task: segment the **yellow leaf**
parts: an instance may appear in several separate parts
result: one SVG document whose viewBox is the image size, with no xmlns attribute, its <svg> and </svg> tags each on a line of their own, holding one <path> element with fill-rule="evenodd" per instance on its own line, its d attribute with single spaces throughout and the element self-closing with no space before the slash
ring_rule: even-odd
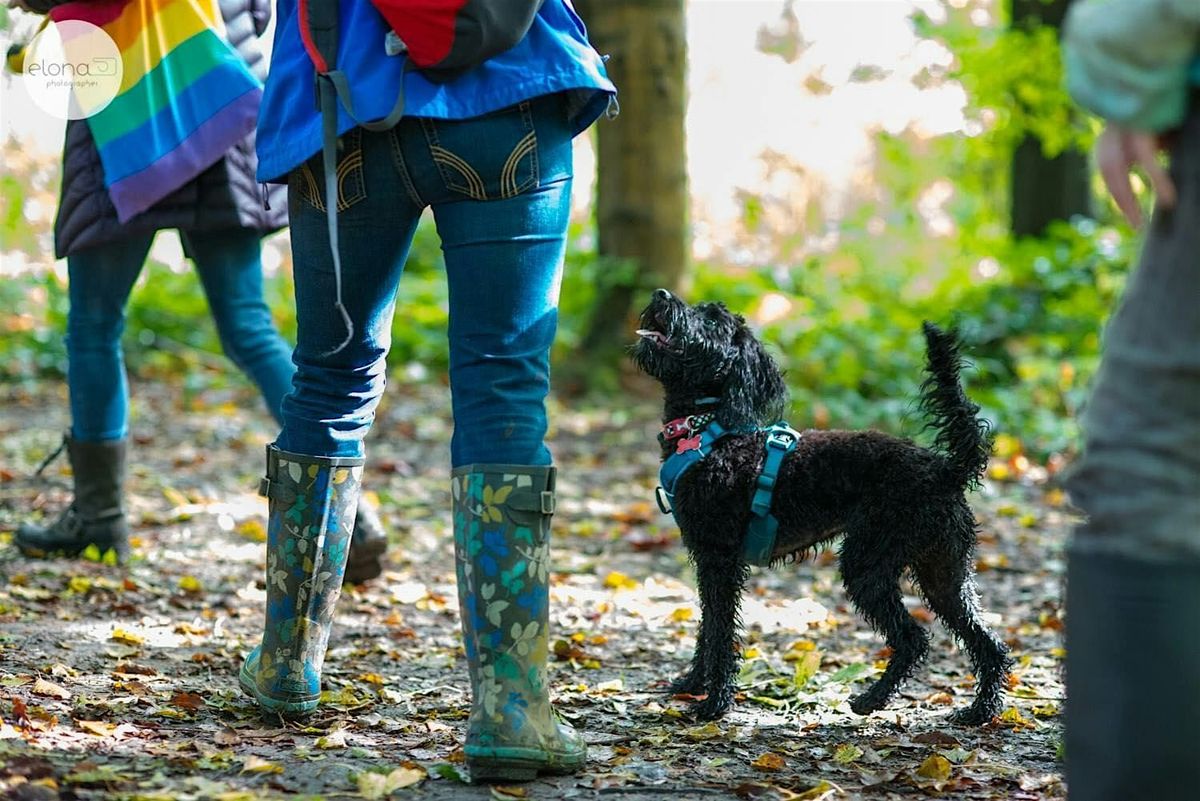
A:
<svg viewBox="0 0 1200 801">
<path fill-rule="evenodd" d="M 196 577 L 189 575 L 185 575 L 179 579 L 179 588 L 185 592 L 190 593 L 198 593 L 202 591 L 202 586 L 200 582 Z"/>
<path fill-rule="evenodd" d="M 844 743 L 837 746 L 834 753 L 834 761 L 840 764 L 849 764 L 855 761 L 864 754 L 862 749 L 852 744 L 846 744 Z"/>
<path fill-rule="evenodd" d="M 950 762 L 944 757 L 937 754 L 933 754 L 924 760 L 918 768 L 917 773 L 921 777 L 937 781 L 945 781 L 949 779 L 952 770 Z"/>
<path fill-rule="evenodd" d="M 281 765 L 263 759 L 253 755 L 248 755 L 243 762 L 242 773 L 248 772 L 252 773 L 273 774 L 283 773 L 285 769 Z"/>
<path fill-rule="evenodd" d="M 339 729 L 327 735 L 319 738 L 315 741 L 315 747 L 322 750 L 332 750 L 346 748 L 345 729 Z"/>
<path fill-rule="evenodd" d="M 613 589 L 635 589 L 640 585 L 637 581 L 622 573 L 614 571 L 606 576 L 603 583 L 605 587 Z"/>
<path fill-rule="evenodd" d="M 129 645 L 137 646 L 145 644 L 145 639 L 140 636 L 121 628 L 115 628 L 112 633 L 110 639 L 114 641 Z"/>
<path fill-rule="evenodd" d="M 267 533 L 264 525 L 260 519 L 252 518 L 244 521 L 237 526 L 235 530 L 237 534 L 255 542 L 265 542 L 267 539 Z"/>
<path fill-rule="evenodd" d="M 1010 725 L 1016 728 L 1037 728 L 1035 723 L 1023 717 L 1019 711 L 1014 707 L 1010 706 L 1003 711 L 999 716 L 1000 722 L 1006 725 Z"/>
<path fill-rule="evenodd" d="M 803 652 L 799 660 L 795 664 L 795 668 L 793 679 L 795 686 L 800 687 L 804 686 L 819 670 L 822 657 L 820 651 Z"/>
<path fill-rule="evenodd" d="M 38 677 L 31 691 L 35 694 L 65 700 L 71 698 L 71 693 L 60 685 Z"/>
<path fill-rule="evenodd" d="M 68 589 L 73 592 L 80 594 L 84 594 L 91 588 L 92 584 L 91 580 L 86 577 L 80 576 L 72 576 L 68 582 Z"/>
<path fill-rule="evenodd" d="M 839 791 L 837 787 L 826 781 L 821 781 L 815 786 L 797 795 L 793 795 L 789 796 L 790 801 L 823 801 Z"/>
<path fill-rule="evenodd" d="M 689 739 L 696 741 L 711 740 L 723 736 L 723 732 L 715 722 L 710 722 L 703 725 L 690 728 L 684 731 L 684 735 Z"/>
<path fill-rule="evenodd" d="M 423 770 L 409 767 L 400 767 L 385 775 L 379 773 L 367 772 L 359 773 L 356 779 L 360 795 L 366 799 L 380 799 L 389 795 L 393 792 L 416 784 L 424 780 L 428 774 Z"/>
<path fill-rule="evenodd" d="M 670 617 L 673 622 L 683 622 L 691 620 L 693 617 L 693 609 L 689 607 L 679 607 L 672 611 Z"/>
<path fill-rule="evenodd" d="M 784 758 L 779 755 L 772 752 L 768 752 L 751 762 L 751 766 L 758 770 L 767 771 L 772 772 L 782 770 L 786 765 Z"/>
<path fill-rule="evenodd" d="M 493 785 L 491 788 L 491 796 L 498 801 L 507 801 L 507 799 L 523 799 L 529 797 L 527 789 L 520 786 L 503 786 Z"/>
<path fill-rule="evenodd" d="M 100 721 L 77 720 L 76 723 L 82 730 L 100 737 L 107 737 L 112 735 L 118 727 L 117 725 Z"/>
</svg>

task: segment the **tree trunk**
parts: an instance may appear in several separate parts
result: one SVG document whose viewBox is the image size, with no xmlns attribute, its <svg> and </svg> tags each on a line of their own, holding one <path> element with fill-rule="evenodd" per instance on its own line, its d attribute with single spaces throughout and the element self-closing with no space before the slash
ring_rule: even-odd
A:
<svg viewBox="0 0 1200 801">
<path fill-rule="evenodd" d="M 597 226 L 599 258 L 613 261 L 612 281 L 601 280 L 597 300 L 582 346 L 584 365 L 614 364 L 630 340 L 636 312 L 646 291 L 660 286 L 678 290 L 686 279 L 690 242 L 688 230 L 688 194 L 684 127 L 686 103 L 685 0 L 579 0 L 578 5 L 597 51 L 610 56 L 606 67 L 619 92 L 620 114 L 616 120 L 598 126 Z"/>
<path fill-rule="evenodd" d="M 1044 235 L 1049 225 L 1077 214 L 1089 214 L 1091 197 L 1087 154 L 1077 150 L 1067 150 L 1049 159 L 1043 153 L 1041 140 L 1028 134 L 1014 152 L 1012 157 L 1010 210 L 1012 232 L 1016 237 Z M 1070 0 L 1012 0 L 1012 23 L 1014 27 L 1045 25 L 1060 31 Z"/>
</svg>

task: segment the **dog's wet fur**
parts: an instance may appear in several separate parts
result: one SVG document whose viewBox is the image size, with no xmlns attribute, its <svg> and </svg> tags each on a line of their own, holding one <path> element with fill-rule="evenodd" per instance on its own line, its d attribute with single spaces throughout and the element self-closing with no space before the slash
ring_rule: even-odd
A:
<svg viewBox="0 0 1200 801">
<path fill-rule="evenodd" d="M 770 511 L 780 522 L 771 565 L 800 558 L 841 536 L 839 562 L 844 588 L 856 608 L 883 637 L 893 653 L 880 679 L 849 702 L 853 711 L 864 715 L 883 708 L 928 655 L 928 636 L 903 605 L 900 580 L 907 573 L 927 603 L 968 653 L 978 682 L 974 703 L 952 714 L 954 723 L 982 725 L 1000 712 L 1010 661 L 1006 646 L 982 623 L 973 574 L 976 522 L 964 494 L 979 484 L 991 449 L 987 427 L 959 384 L 961 361 L 957 339 L 926 322 L 927 366 L 919 404 L 930 429 L 936 432 L 932 449 L 877 431 L 806 430 L 781 466 Z M 765 434 L 759 431 L 721 437 L 709 453 L 678 480 L 672 506 L 683 542 L 695 567 L 702 614 L 696 648 L 689 669 L 670 685 L 670 693 L 703 696 L 692 709 L 700 719 L 721 718 L 732 706 L 739 660 L 740 601 L 749 573 L 742 554 L 756 482 L 765 456 Z M 750 430 L 778 422 L 788 408 L 787 389 L 778 367 L 742 319 L 720 303 L 689 304 L 659 289 L 640 317 L 639 341 L 631 349 L 636 366 L 661 383 L 665 391 L 664 422 L 708 413 L 727 430 Z M 676 450 L 676 442 L 663 438 L 663 460 Z"/>
</svg>

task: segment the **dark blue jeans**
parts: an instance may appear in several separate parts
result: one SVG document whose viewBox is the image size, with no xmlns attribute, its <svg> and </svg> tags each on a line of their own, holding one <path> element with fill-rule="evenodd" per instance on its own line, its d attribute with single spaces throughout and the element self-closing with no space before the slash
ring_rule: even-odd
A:
<svg viewBox="0 0 1200 801">
<path fill-rule="evenodd" d="M 452 466 L 476 463 L 547 464 L 545 399 L 549 390 L 549 351 L 556 331 L 558 298 L 569 214 L 572 173 L 571 133 L 561 98 L 552 94 L 482 117 L 459 121 L 406 118 L 392 131 L 375 133 L 356 128 L 340 139 L 338 161 L 338 217 L 344 303 L 355 333 L 342 349 L 348 329 L 335 305 L 335 280 L 326 224 L 321 159 L 318 155 L 288 176 L 298 324 L 295 389 L 284 401 L 284 424 L 277 445 L 285 451 L 318 456 L 363 456 L 363 442 L 385 384 L 385 365 L 399 282 L 421 212 L 430 205 L 442 244 L 449 292 L 449 357 L 454 429 L 451 448 Z"/>
<path fill-rule="evenodd" d="M 103 441 L 125 438 L 128 428 L 128 390 L 120 339 L 125 326 L 127 300 L 152 244 L 153 234 L 145 234 L 81 251 L 69 257 L 68 374 L 73 438 L 83 441 Z M 263 298 L 259 232 L 248 229 L 228 229 L 193 235 L 180 231 L 195 264 L 225 353 L 257 384 L 271 413 L 278 416 L 283 397 L 291 388 L 292 370 L 289 345 L 280 337 Z"/>
</svg>

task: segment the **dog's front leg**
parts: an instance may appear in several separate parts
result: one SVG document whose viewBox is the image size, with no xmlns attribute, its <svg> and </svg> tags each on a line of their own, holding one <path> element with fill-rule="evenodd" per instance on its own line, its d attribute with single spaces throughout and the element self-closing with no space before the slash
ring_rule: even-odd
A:
<svg viewBox="0 0 1200 801">
<path fill-rule="evenodd" d="M 693 709 L 698 718 L 708 721 L 722 717 L 732 705 L 735 688 L 734 682 L 741 656 L 737 649 L 740 620 L 740 601 L 747 575 L 747 568 L 739 558 L 723 554 L 696 554 L 695 561 L 701 608 L 701 625 L 693 667 L 703 667 L 703 690 L 707 695 L 706 699 L 696 704 Z"/>
</svg>

